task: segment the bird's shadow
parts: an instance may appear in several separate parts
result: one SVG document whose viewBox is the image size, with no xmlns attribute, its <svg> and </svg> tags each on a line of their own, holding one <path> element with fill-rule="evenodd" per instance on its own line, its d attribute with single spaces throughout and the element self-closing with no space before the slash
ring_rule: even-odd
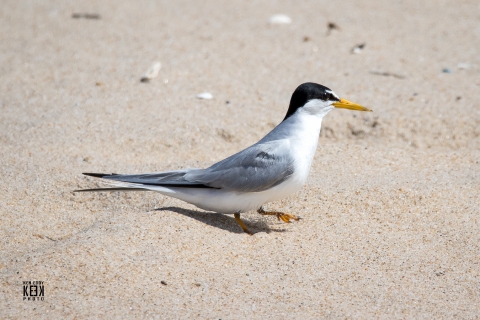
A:
<svg viewBox="0 0 480 320">
<path fill-rule="evenodd" d="M 164 207 L 160 208 L 156 208 L 152 211 L 172 211 L 214 227 L 238 234 L 243 234 L 244 232 L 233 217 L 225 214 L 192 210 L 176 207 Z M 247 220 L 242 217 L 242 220 L 248 228 L 253 234 L 260 232 L 264 232 L 268 233 L 273 232 L 286 232 L 288 229 L 273 229 L 265 222 L 267 221 L 258 220 L 254 222 Z"/>
</svg>

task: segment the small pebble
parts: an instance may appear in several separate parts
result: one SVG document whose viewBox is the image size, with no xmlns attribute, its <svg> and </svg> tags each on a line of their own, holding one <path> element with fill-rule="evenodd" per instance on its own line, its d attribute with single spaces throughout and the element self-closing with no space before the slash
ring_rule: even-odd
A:
<svg viewBox="0 0 480 320">
<path fill-rule="evenodd" d="M 366 45 L 365 43 L 361 43 L 363 44 L 359 44 L 352 48 L 351 52 L 354 54 L 358 54 L 362 53 L 362 52 Z"/>
<path fill-rule="evenodd" d="M 162 280 L 161 283 L 163 285 L 167 285 L 167 283 L 166 282 Z"/>
<path fill-rule="evenodd" d="M 443 71 L 441 72 L 446 73 L 452 73 L 452 70 L 448 68 L 445 68 L 441 70 Z"/>
<path fill-rule="evenodd" d="M 293 21 L 292 20 L 289 16 L 282 14 L 276 14 L 272 16 L 271 16 L 269 20 L 270 24 L 289 24 Z"/>
<path fill-rule="evenodd" d="M 198 94 L 196 97 L 199 99 L 205 99 L 209 100 L 213 98 L 213 95 L 211 93 L 207 92 L 205 92 Z"/>
<path fill-rule="evenodd" d="M 159 72 L 161 68 L 161 63 L 159 62 L 155 62 L 155 63 L 150 66 L 150 67 L 144 74 L 141 78 L 140 81 L 143 82 L 147 82 L 153 79 L 158 76 Z"/>
</svg>

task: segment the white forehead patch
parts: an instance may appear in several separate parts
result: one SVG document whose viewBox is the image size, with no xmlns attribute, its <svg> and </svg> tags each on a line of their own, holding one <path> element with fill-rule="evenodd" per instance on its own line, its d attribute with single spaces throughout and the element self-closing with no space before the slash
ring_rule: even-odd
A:
<svg viewBox="0 0 480 320">
<path fill-rule="evenodd" d="M 334 92 L 330 90 L 327 90 L 325 91 L 331 94 L 335 97 L 340 100 L 339 96 L 337 96 Z"/>
</svg>

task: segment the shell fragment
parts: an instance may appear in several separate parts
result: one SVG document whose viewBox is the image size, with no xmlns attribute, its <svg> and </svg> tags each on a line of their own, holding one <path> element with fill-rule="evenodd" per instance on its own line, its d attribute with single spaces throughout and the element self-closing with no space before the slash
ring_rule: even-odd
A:
<svg viewBox="0 0 480 320">
<path fill-rule="evenodd" d="M 141 78 L 140 81 L 143 82 L 147 82 L 153 79 L 158 76 L 159 72 L 161 68 L 161 63 L 159 62 L 155 62 L 155 63 L 150 66 L 150 67 L 144 74 Z"/>
<path fill-rule="evenodd" d="M 213 95 L 210 93 L 208 92 L 204 92 L 199 94 L 196 96 L 198 99 L 204 99 L 209 100 L 213 98 Z"/>
<path fill-rule="evenodd" d="M 276 15 L 272 15 L 269 20 L 270 24 L 290 24 L 292 21 L 292 19 L 288 16 L 284 14 L 274 14 Z"/>
</svg>

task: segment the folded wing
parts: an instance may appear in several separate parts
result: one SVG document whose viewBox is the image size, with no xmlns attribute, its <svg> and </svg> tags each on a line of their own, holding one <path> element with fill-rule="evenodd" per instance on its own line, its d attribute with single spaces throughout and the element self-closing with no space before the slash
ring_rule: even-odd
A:
<svg viewBox="0 0 480 320">
<path fill-rule="evenodd" d="M 170 188 L 204 188 L 221 189 L 226 191 L 243 192 L 260 192 L 280 184 L 292 175 L 294 167 L 293 159 L 289 154 L 290 142 L 286 140 L 278 140 L 256 144 L 205 169 L 188 169 L 156 173 L 137 174 L 131 175 L 116 174 L 84 173 L 85 175 L 97 177 L 129 184 L 125 187 L 82 190 L 76 191 L 110 191 L 142 189 L 142 185 L 146 189 L 150 186 L 158 186 Z"/>
<path fill-rule="evenodd" d="M 210 187 L 231 191 L 242 192 L 257 192 L 266 190 L 281 183 L 290 177 L 293 173 L 294 165 L 292 157 L 289 156 L 290 142 L 287 140 L 278 140 L 254 145 L 217 163 L 206 169 L 187 172 L 184 177 L 188 181 L 204 184 Z"/>
</svg>

